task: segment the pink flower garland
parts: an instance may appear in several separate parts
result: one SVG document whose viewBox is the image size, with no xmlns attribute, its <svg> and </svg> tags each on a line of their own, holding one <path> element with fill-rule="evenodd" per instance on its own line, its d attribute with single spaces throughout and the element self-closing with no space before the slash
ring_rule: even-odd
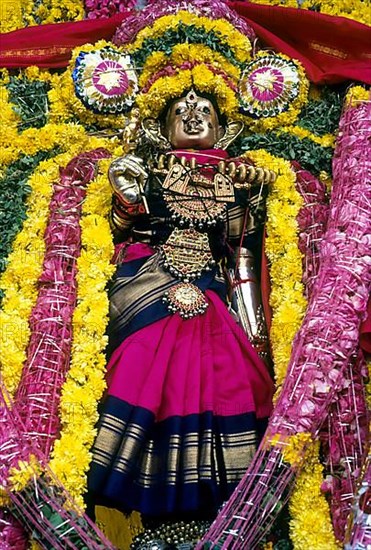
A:
<svg viewBox="0 0 371 550">
<path fill-rule="evenodd" d="M 326 229 L 329 210 L 324 184 L 311 174 L 309 171 L 303 170 L 297 162 L 291 162 L 296 174 L 297 179 L 296 188 L 305 202 L 297 217 L 299 229 L 299 248 L 302 254 L 303 260 L 303 282 L 305 286 L 305 294 L 308 299 L 311 296 L 314 283 L 318 273 L 320 261 L 320 246 Z"/>
<path fill-rule="evenodd" d="M 82 154 L 71 161 L 60 173 L 60 181 L 55 184 L 53 196 L 50 205 L 50 217 L 45 235 L 46 251 L 43 264 L 43 271 L 39 281 L 39 289 L 38 298 L 30 318 L 31 335 L 21 379 L 15 398 L 12 412 L 24 428 L 19 446 L 24 446 L 26 441 L 32 446 L 27 447 L 29 452 L 34 452 L 36 447 L 46 460 L 59 430 L 59 421 L 58 408 L 62 386 L 69 367 L 72 338 L 72 317 L 76 302 L 76 260 L 80 253 L 81 235 L 79 223 L 82 203 L 85 196 L 87 185 L 94 175 L 97 161 L 110 155 L 103 149 L 98 149 L 89 153 Z M 8 470 L 20 459 L 28 461 L 25 451 L 20 455 L 20 449 L 15 449 L 12 453 L 2 454 L 3 466 L 0 477 L 6 480 Z M 3 530 L 0 521 L 0 537 L 14 537 L 19 530 L 16 523 L 9 520 Z M 0 431 L 0 456 L 9 446 L 12 436 L 10 429 Z M 3 405 L 0 409 L 2 415 L 6 414 L 6 409 Z M 18 543 L 19 550 L 25 547 Z"/>
<path fill-rule="evenodd" d="M 0 484 L 8 489 L 8 494 L 18 519 L 22 522 L 22 526 L 43 542 L 43 547 L 52 548 L 56 550 L 64 550 L 68 548 L 89 548 L 89 550 L 114 550 L 113 546 L 87 515 L 77 508 L 71 497 L 56 478 L 46 463 L 46 458 L 33 443 L 32 438 L 27 432 L 20 418 L 14 409 L 10 410 L 9 404 L 10 398 L 6 393 L 5 388 L 0 387 Z M 22 550 L 26 548 L 24 536 L 20 530 L 20 524 L 13 518 L 9 521 L 3 511 L 0 518 L 3 527 L 0 542 L 5 543 L 1 548 L 5 550 Z M 20 460 L 28 464 L 27 479 L 24 487 L 18 488 L 14 491 L 9 486 L 8 474 L 11 464 L 17 467 L 21 464 Z M 33 461 L 29 462 L 32 455 Z"/>
<path fill-rule="evenodd" d="M 364 368 L 365 364 L 361 352 L 357 357 L 349 363 L 344 374 L 341 390 L 337 394 L 335 403 L 331 407 L 328 419 L 328 426 L 326 432 L 321 433 L 321 438 L 326 456 L 326 463 L 329 473 L 326 480 L 324 489 L 329 488 L 331 496 L 331 510 L 335 536 L 338 540 L 343 541 L 347 522 L 353 499 L 356 492 L 356 487 L 361 468 L 364 450 L 368 434 L 368 414 L 365 396 L 365 390 L 363 382 L 365 375 Z"/>
<path fill-rule="evenodd" d="M 76 260 L 80 253 L 81 241 L 81 233 L 79 224 L 82 203 L 86 192 L 86 185 L 94 175 L 96 163 L 100 159 L 110 155 L 104 150 L 98 150 L 75 157 L 60 173 L 60 182 L 55 185 L 50 207 L 50 217 L 45 236 L 46 249 L 42 274 L 39 280 L 39 289 L 37 303 L 31 314 L 30 320 L 31 336 L 21 380 L 15 396 L 15 406 L 28 434 L 32 434 L 34 442 L 47 458 L 59 429 L 58 409 L 61 389 L 69 367 L 72 338 L 72 317 L 76 302 Z"/>
<path fill-rule="evenodd" d="M 337 394 L 336 401 L 331 407 L 327 422 L 320 436 L 325 457 L 325 464 L 329 472 L 323 485 L 322 489 L 329 492 L 331 496 L 331 510 L 335 536 L 339 540 L 343 540 L 347 519 L 355 490 L 356 480 L 362 461 L 362 456 L 368 433 L 367 410 L 363 379 L 367 373 L 363 372 L 364 360 L 360 352 L 354 360 L 347 366 L 342 383 L 342 387 Z M 307 297 L 311 296 L 313 286 L 318 272 L 320 257 L 319 250 L 327 223 L 328 209 L 324 184 L 307 171 L 301 169 L 297 163 L 292 163 L 297 175 L 297 188 L 304 200 L 304 205 L 298 214 L 299 234 L 299 247 L 303 255 L 303 280 L 305 284 Z"/>
<path fill-rule="evenodd" d="M 298 452 L 305 452 L 305 437 L 316 438 L 334 400 L 341 388 L 346 369 L 357 348 L 360 324 L 365 315 L 371 283 L 370 231 L 371 171 L 368 143 L 371 137 L 370 106 L 366 101 L 357 106 L 346 108 L 341 118 L 339 136 L 333 164 L 334 181 L 329 222 L 320 252 L 321 264 L 303 324 L 295 339 L 293 351 L 283 389 L 270 421 L 265 437 L 250 467 L 226 505 L 219 514 L 198 548 L 255 548 L 271 526 L 281 507 L 281 503 L 288 498 L 296 475 L 300 467 L 300 462 L 291 464 L 284 460 L 285 444 L 293 437 L 302 435 Z"/>
</svg>

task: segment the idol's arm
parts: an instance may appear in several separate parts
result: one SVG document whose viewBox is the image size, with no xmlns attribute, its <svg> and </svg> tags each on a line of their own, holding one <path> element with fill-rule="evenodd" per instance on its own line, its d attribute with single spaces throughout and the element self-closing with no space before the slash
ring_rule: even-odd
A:
<svg viewBox="0 0 371 550">
<path fill-rule="evenodd" d="M 110 166 L 108 174 L 110 182 L 114 192 L 110 219 L 111 227 L 115 235 L 119 235 L 123 238 L 127 238 L 135 219 L 140 215 L 148 213 L 147 205 L 143 193 L 143 188 L 148 175 L 143 166 L 143 162 L 140 158 L 133 155 L 129 155 L 116 159 Z"/>
<path fill-rule="evenodd" d="M 234 255 L 234 267 L 229 269 L 229 279 L 231 286 L 231 304 L 233 309 L 237 315 L 239 322 L 248 336 L 250 341 L 260 356 L 265 361 L 269 361 L 269 352 L 267 328 L 262 304 L 260 286 L 256 272 L 255 265 L 255 260 L 252 252 L 246 248 L 242 247 L 236 249 Z"/>
<path fill-rule="evenodd" d="M 246 165 L 247 172 L 250 176 L 249 187 L 245 183 L 239 184 L 238 180 L 234 183 L 235 189 L 240 189 L 237 198 L 237 202 L 241 209 L 238 242 L 236 238 L 236 214 L 230 218 L 234 219 L 234 231 L 230 227 L 228 232 L 235 237 L 231 242 L 233 250 L 233 258 L 228 273 L 231 305 L 238 317 L 238 321 L 248 336 L 251 343 L 265 362 L 270 366 L 268 335 L 262 302 L 259 278 L 256 268 L 254 253 L 251 248 L 256 245 L 256 239 L 263 229 L 265 217 L 265 203 L 269 185 L 277 177 L 273 171 Z M 238 168 L 238 172 L 241 173 L 241 164 Z"/>
</svg>

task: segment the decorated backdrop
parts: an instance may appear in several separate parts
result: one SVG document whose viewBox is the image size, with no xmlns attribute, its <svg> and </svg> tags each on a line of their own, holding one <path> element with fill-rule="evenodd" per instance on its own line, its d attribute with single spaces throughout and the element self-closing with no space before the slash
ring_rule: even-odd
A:
<svg viewBox="0 0 371 550">
<path fill-rule="evenodd" d="M 256 120 L 233 146 L 235 155 L 244 153 L 260 167 L 268 166 L 278 174 L 268 196 L 266 252 L 270 275 L 271 341 L 277 391 L 276 406 L 264 440 L 246 477 L 207 533 L 198 548 L 286 548 L 324 550 L 339 548 L 365 548 L 369 541 L 369 484 L 371 475 L 368 444 L 370 386 L 365 352 L 369 352 L 367 310 L 370 285 L 370 94 L 369 1 L 287 1 L 266 3 L 229 2 L 252 26 L 262 43 L 288 57 L 299 58 L 311 82 L 296 107 L 279 115 Z M 38 548 L 126 548 L 142 527 L 139 516 L 110 515 L 105 509 L 98 514 L 98 528 L 84 515 L 87 474 L 98 415 L 97 406 L 104 391 L 105 356 L 108 303 L 106 287 L 113 272 L 113 244 L 108 218 L 112 198 L 106 173 L 112 157 L 121 156 L 131 148 L 127 137 L 136 123 L 135 116 L 98 114 L 86 109 L 75 95 L 71 75 L 81 44 L 107 45 L 119 23 L 135 13 L 139 26 L 145 1 L 106 0 L 28 2 L 6 0 L 2 8 L 2 59 L 0 106 L 2 130 L 0 205 L 1 336 L 0 465 L 0 546 L 5 549 Z"/>
</svg>

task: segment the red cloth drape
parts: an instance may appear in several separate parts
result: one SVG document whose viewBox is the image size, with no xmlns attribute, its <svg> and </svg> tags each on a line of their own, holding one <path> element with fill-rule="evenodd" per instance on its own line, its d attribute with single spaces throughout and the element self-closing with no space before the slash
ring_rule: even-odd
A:
<svg viewBox="0 0 371 550">
<path fill-rule="evenodd" d="M 238 1 L 229 3 L 253 28 L 264 44 L 299 60 L 303 63 L 311 80 L 316 83 L 335 83 L 348 80 L 353 80 L 371 84 L 371 36 L 370 27 L 348 19 L 330 16 L 305 10 L 275 6 L 267 6 Z M 119 23 L 132 13 L 130 10 L 108 19 L 83 21 L 26 28 L 2 35 L 1 40 L 0 66 L 10 68 L 25 67 L 31 65 L 48 68 L 63 67 L 67 65 L 73 48 L 88 42 L 93 43 L 99 39 L 110 39 Z"/>
<path fill-rule="evenodd" d="M 300 60 L 303 64 L 311 81 L 322 84 L 329 83 L 333 84 L 347 80 L 354 80 L 371 84 L 371 28 L 365 25 L 343 17 L 336 17 L 301 9 L 259 5 L 240 1 L 228 2 L 253 28 L 260 39 L 267 45 L 292 57 Z"/>
</svg>

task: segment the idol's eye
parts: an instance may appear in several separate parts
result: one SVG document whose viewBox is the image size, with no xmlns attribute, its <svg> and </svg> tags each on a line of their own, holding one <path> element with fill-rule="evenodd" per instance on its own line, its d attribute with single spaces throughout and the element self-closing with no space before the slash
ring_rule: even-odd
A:
<svg viewBox="0 0 371 550">
<path fill-rule="evenodd" d="M 186 109 L 185 107 L 177 107 L 175 111 L 175 115 L 180 115 L 184 113 Z"/>
<path fill-rule="evenodd" d="M 206 106 L 205 105 L 202 109 L 202 112 L 205 114 L 210 114 L 211 112 L 210 108 Z"/>
</svg>

